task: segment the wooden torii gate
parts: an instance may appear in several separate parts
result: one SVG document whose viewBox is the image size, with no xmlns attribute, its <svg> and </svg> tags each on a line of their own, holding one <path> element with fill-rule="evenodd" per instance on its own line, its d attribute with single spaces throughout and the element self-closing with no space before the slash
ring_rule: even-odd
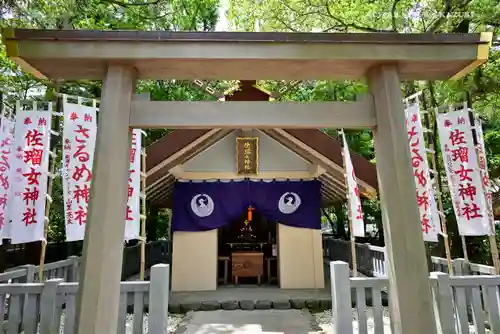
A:
<svg viewBox="0 0 500 334">
<path fill-rule="evenodd" d="M 8 56 L 28 71 L 41 78 L 103 80 L 103 95 L 101 99 L 100 127 L 95 150 L 95 163 L 83 257 L 76 328 L 79 334 L 116 333 L 127 191 L 128 165 L 131 128 L 324 128 L 369 128 L 373 130 L 385 238 L 389 262 L 389 294 L 391 306 L 391 326 L 395 334 L 436 333 L 424 244 L 415 199 L 415 186 L 410 159 L 400 85 L 402 80 L 438 80 L 461 77 L 487 60 L 492 34 L 422 34 L 372 33 L 350 34 L 322 33 L 151 32 L 129 31 L 71 31 L 6 29 L 2 33 Z M 175 102 L 133 101 L 136 79 L 198 79 L 270 79 L 291 80 L 324 79 L 356 80 L 366 78 L 372 95 L 366 101 L 310 103 L 290 102 Z"/>
</svg>

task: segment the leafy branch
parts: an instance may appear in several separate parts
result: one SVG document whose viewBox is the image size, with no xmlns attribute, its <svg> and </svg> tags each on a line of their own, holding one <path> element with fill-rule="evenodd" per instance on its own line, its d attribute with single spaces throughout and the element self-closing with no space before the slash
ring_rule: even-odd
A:
<svg viewBox="0 0 500 334">
<path fill-rule="evenodd" d="M 137 6 L 141 6 L 158 5 L 163 0 L 156 0 L 144 2 L 125 2 L 117 0 L 100 0 L 101 3 L 108 3 L 117 5 L 122 7 Z"/>
</svg>

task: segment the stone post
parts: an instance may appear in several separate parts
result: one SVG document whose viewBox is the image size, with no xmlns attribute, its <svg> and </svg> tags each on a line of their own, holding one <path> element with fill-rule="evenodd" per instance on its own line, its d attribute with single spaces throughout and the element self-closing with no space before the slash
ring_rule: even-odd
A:
<svg viewBox="0 0 500 334">
<path fill-rule="evenodd" d="M 394 329 L 393 334 L 436 334 L 436 328 L 426 256 L 418 209 L 415 198 L 415 185 L 411 162 L 405 122 L 405 116 L 397 65 L 381 65 L 368 70 L 368 81 L 375 103 L 377 126 L 373 131 L 375 147 L 375 153 L 385 240 L 388 258 L 389 295 L 391 308 L 391 325 Z"/>
<path fill-rule="evenodd" d="M 337 334 L 349 333 L 353 333 L 352 316 L 351 288 L 350 283 L 350 273 L 349 264 L 341 261 L 331 261 L 330 264 L 331 288 L 332 300 L 332 312 L 333 332 Z"/>
<path fill-rule="evenodd" d="M 99 114 L 99 128 L 96 141 L 92 183 L 91 187 L 85 236 L 81 264 L 80 281 L 77 299 L 77 309 L 75 327 L 75 334 L 93 334 L 116 333 L 119 305 L 126 209 L 131 137 L 129 122 L 132 98 L 135 91 L 135 70 L 128 66 L 110 65 L 105 76 Z"/>
</svg>

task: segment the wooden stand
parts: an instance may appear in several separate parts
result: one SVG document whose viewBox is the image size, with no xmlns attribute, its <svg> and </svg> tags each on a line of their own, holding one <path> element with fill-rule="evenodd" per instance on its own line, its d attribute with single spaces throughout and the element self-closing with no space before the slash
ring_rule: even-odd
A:
<svg viewBox="0 0 500 334">
<path fill-rule="evenodd" d="M 259 286 L 261 283 L 261 278 L 263 274 L 263 260 L 264 256 L 263 252 L 234 252 L 231 254 L 232 260 L 232 276 L 236 285 L 238 284 L 239 277 L 257 277 Z"/>
</svg>

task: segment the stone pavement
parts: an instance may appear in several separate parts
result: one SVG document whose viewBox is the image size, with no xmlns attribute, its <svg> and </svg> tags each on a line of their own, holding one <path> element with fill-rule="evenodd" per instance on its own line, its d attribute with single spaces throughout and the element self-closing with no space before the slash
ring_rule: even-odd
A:
<svg viewBox="0 0 500 334">
<path fill-rule="evenodd" d="M 175 334 L 298 334 L 321 333 L 321 328 L 316 324 L 315 320 L 307 310 L 255 310 L 251 311 L 237 310 L 229 311 L 221 310 L 209 311 L 189 312 L 183 323 L 176 331 Z"/>
</svg>

